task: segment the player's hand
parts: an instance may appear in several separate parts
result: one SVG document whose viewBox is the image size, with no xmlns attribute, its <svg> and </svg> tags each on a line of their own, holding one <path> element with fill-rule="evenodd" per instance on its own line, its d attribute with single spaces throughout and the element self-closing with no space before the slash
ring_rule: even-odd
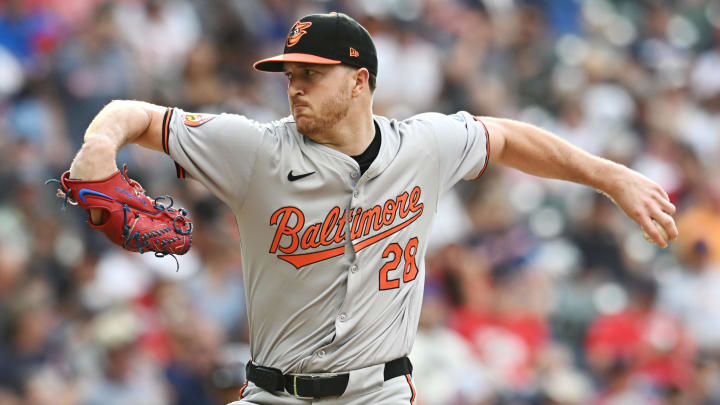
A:
<svg viewBox="0 0 720 405">
<path fill-rule="evenodd" d="M 677 208 L 671 203 L 667 194 L 659 185 L 636 171 L 623 167 L 618 177 L 613 180 L 613 185 L 607 193 L 616 204 L 647 233 L 652 242 L 663 248 L 668 247 L 668 242 L 677 239 L 678 231 L 673 217 Z M 659 227 L 664 230 L 669 240 L 665 240 Z"/>
</svg>

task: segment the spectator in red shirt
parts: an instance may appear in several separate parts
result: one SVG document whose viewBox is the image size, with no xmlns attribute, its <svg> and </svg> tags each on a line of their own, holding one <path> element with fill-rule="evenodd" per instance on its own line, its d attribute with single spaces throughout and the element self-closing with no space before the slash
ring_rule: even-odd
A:
<svg viewBox="0 0 720 405">
<path fill-rule="evenodd" d="M 450 317 L 449 325 L 467 340 L 501 386 L 516 390 L 529 389 L 534 379 L 535 361 L 549 339 L 549 329 L 545 319 L 532 306 L 527 298 L 530 290 L 534 289 L 536 281 L 531 270 L 516 264 L 509 266 L 496 266 L 489 277 L 490 299 L 474 299 L 473 296 L 466 297 L 464 305 L 456 309 Z"/>
<path fill-rule="evenodd" d="M 598 316 L 590 326 L 586 342 L 586 347 L 589 364 L 598 377 L 607 381 L 618 364 L 623 364 L 632 379 L 648 383 L 657 388 L 684 388 L 689 384 L 692 376 L 692 364 L 696 351 L 693 343 L 683 325 L 677 320 L 666 314 L 656 310 L 654 305 L 658 287 L 654 280 L 646 279 L 638 279 L 630 283 L 630 304 L 618 313 Z"/>
</svg>

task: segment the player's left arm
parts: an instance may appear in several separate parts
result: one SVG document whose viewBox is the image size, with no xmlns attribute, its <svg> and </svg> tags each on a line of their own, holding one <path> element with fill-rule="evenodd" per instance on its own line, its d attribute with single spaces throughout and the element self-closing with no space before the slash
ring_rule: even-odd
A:
<svg viewBox="0 0 720 405">
<path fill-rule="evenodd" d="M 658 246 L 666 247 L 667 243 L 652 221 L 657 221 L 665 230 L 670 240 L 674 240 L 679 234 L 673 218 L 676 208 L 669 200 L 667 193 L 656 183 L 639 173 L 625 166 L 591 154 L 573 145 L 550 132 L 529 124 L 507 119 L 488 117 L 480 117 L 488 130 L 490 160 L 537 176 L 571 181 L 589 186 L 608 195 L 624 211 L 626 215 L 638 223 L 652 238 Z"/>
</svg>

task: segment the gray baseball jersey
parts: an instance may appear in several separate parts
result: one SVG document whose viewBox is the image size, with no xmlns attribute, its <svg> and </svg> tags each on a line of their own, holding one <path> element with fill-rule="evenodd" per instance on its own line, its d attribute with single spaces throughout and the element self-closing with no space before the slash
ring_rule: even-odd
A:
<svg viewBox="0 0 720 405">
<path fill-rule="evenodd" d="M 488 134 L 480 120 L 464 111 L 451 115 L 427 113 L 402 121 L 373 116 L 380 129 L 381 147 L 371 166 L 361 176 L 358 164 L 351 157 L 300 135 L 292 117 L 262 124 L 239 115 L 190 114 L 178 109 L 168 109 L 163 122 L 163 149 L 175 160 L 179 176 L 197 179 L 231 208 L 236 218 L 241 241 L 252 359 L 255 363 L 290 373 L 336 372 L 348 371 L 382 363 L 410 354 L 421 309 L 424 279 L 424 259 L 428 238 L 440 195 L 460 180 L 480 177 L 488 162 Z"/>
</svg>

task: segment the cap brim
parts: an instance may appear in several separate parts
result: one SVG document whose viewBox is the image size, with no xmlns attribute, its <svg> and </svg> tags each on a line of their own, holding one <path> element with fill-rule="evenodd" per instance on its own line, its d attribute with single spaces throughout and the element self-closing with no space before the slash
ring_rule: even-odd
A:
<svg viewBox="0 0 720 405">
<path fill-rule="evenodd" d="M 283 71 L 283 64 L 287 62 L 309 63 L 316 64 L 340 64 L 341 60 L 335 60 L 309 54 L 297 53 L 286 53 L 255 62 L 253 66 L 256 70 L 271 72 L 279 72 Z"/>
</svg>

